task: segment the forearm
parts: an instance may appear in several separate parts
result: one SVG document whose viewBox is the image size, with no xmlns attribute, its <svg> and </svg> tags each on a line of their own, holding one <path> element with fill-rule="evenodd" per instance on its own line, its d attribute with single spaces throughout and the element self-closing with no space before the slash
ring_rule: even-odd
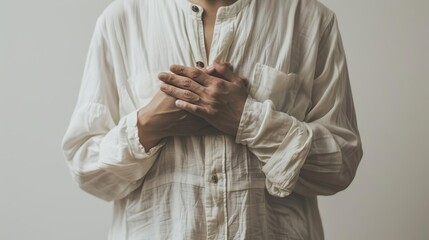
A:
<svg viewBox="0 0 429 240">
<path fill-rule="evenodd" d="M 131 181 L 123 179 L 114 173 L 100 167 L 99 155 L 95 151 L 99 149 L 98 142 L 102 141 L 100 137 L 94 137 L 87 141 L 82 145 L 73 153 L 68 151 L 70 146 L 63 146 L 72 177 L 81 189 L 90 194 L 106 201 L 111 201 L 120 199 L 126 196 L 136 188 L 137 188 L 142 181 Z M 65 145 L 69 141 L 65 137 Z"/>
<path fill-rule="evenodd" d="M 300 176 L 295 191 L 303 195 L 332 195 L 347 188 L 351 183 L 354 177 L 363 154 L 362 146 L 360 136 L 355 123 L 348 118 L 341 122 L 339 126 L 329 125 L 323 125 L 317 122 L 308 123 L 307 125 L 313 133 L 312 147 L 311 147 L 305 162 L 301 170 Z"/>
<path fill-rule="evenodd" d="M 249 98 L 246 104 L 236 141 L 247 146 L 252 153 L 263 163 L 263 170 L 267 178 L 267 187 L 270 193 L 279 196 L 284 196 L 295 190 L 295 186 L 299 184 L 298 192 L 306 195 L 331 194 L 342 190 L 349 185 L 353 178 L 362 155 L 362 150 L 358 133 L 355 126 L 349 122 L 329 123 L 320 124 L 318 121 L 310 122 L 301 121 L 285 113 L 276 111 L 271 106 L 270 101 L 258 102 Z M 341 119 L 350 119 L 352 116 L 346 116 Z"/>
<path fill-rule="evenodd" d="M 210 126 L 207 122 L 200 118 L 178 108 L 175 104 L 176 99 L 167 95 L 159 90 L 149 104 L 139 109 L 137 116 L 137 121 L 138 137 L 140 142 L 144 147 L 147 152 L 152 148 L 160 143 L 164 139 L 168 137 L 185 136 L 197 136 L 218 134 L 219 131 Z"/>
<path fill-rule="evenodd" d="M 114 200 L 125 196 L 133 187 L 136 183 L 142 179 L 152 166 L 158 155 L 158 151 L 162 145 L 157 148 L 152 148 L 150 152 L 146 152 L 143 146 L 140 145 L 136 124 L 137 120 L 137 113 L 133 112 L 124 117 L 115 125 L 110 116 L 105 106 L 97 103 L 85 104 L 75 111 L 68 129 L 64 137 L 62 146 L 75 180 L 78 182 L 80 187 L 86 191 L 99 197 L 106 200 Z"/>
<path fill-rule="evenodd" d="M 293 190 L 299 175 L 300 169 L 304 163 L 307 154 L 311 146 L 312 132 L 308 130 L 304 124 L 288 114 L 274 110 L 270 101 L 259 102 L 254 99 L 249 97 L 246 103 L 240 123 L 236 140 L 237 143 L 245 145 L 262 163 L 262 170 L 265 174 L 266 178 L 266 186 L 269 193 L 273 195 L 283 197 L 289 195 Z"/>
<path fill-rule="evenodd" d="M 160 131 L 156 131 L 154 127 L 151 124 L 150 118 L 149 118 L 148 114 L 145 113 L 144 109 L 141 109 L 138 113 L 138 119 L 137 123 L 139 142 L 141 143 L 145 150 L 147 152 L 159 143 L 165 136 Z"/>
</svg>

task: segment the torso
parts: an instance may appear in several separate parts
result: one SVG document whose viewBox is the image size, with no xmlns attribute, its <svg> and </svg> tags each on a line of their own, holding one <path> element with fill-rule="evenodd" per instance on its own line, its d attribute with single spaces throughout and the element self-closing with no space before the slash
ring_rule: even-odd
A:
<svg viewBox="0 0 429 240">
<path fill-rule="evenodd" d="M 217 11 L 222 4 L 222 1 L 214 2 L 206 1 L 208 2 L 201 1 L 203 5 L 201 5 L 204 9 L 203 17 L 204 33 L 205 48 L 207 55 L 207 59 L 210 59 L 210 53 L 212 42 L 213 35 L 216 19 L 216 17 Z M 226 0 L 228 1 L 223 1 L 226 5 L 230 5 L 237 1 L 235 0 Z"/>
<path fill-rule="evenodd" d="M 209 54 L 210 54 L 211 47 L 213 34 L 216 18 L 216 12 L 212 13 L 213 12 L 209 13 L 208 14 L 206 10 L 204 18 L 203 16 L 204 31 L 205 47 L 208 59 L 210 58 Z"/>
<path fill-rule="evenodd" d="M 307 107 L 311 104 L 311 93 L 317 49 L 312 44 L 320 39 L 318 26 L 324 25 L 330 13 L 311 0 L 251 0 L 237 0 L 241 9 L 226 9 L 217 13 L 223 17 L 216 20 L 216 13 L 205 19 L 203 37 L 199 15 L 191 10 L 192 5 L 186 0 L 159 0 L 129 0 L 115 2 L 115 7 L 105 12 L 107 30 L 106 35 L 112 45 L 110 49 L 115 60 L 115 71 L 120 99 L 120 115 L 123 116 L 148 103 L 159 88 L 158 72 L 169 70 L 171 64 L 194 66 L 197 61 L 206 61 L 207 66 L 215 60 L 227 61 L 233 65 L 236 73 L 248 78 L 251 86 L 250 94 L 259 101 L 271 99 L 277 110 L 285 112 L 303 121 Z M 235 143 L 235 139 L 228 136 L 205 137 L 173 138 L 169 140 L 155 163 L 147 174 L 143 184 L 130 195 L 115 203 L 115 223 L 112 228 L 111 239 L 151 239 L 155 236 L 161 239 L 204 239 L 207 235 L 212 239 L 240 239 L 302 239 L 321 240 L 323 236 L 315 198 L 293 195 L 284 199 L 278 199 L 266 194 L 265 177 L 258 160 L 245 146 Z M 217 185 L 210 182 L 213 171 L 217 171 L 222 178 Z M 299 76 L 290 84 L 285 84 L 291 73 Z M 295 103 L 285 104 L 283 100 L 293 97 Z"/>
</svg>

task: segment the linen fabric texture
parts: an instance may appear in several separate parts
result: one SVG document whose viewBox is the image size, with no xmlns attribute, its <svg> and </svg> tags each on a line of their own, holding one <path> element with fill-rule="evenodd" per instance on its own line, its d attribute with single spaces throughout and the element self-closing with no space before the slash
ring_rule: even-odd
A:
<svg viewBox="0 0 429 240">
<path fill-rule="evenodd" d="M 232 5 L 218 9 L 210 53 L 205 50 L 202 16 L 203 8 L 185 0 L 116 0 L 109 5 L 97 19 L 87 57 L 78 99 L 62 144 L 72 176 L 83 190 L 101 199 L 114 202 L 114 214 L 109 239 L 290 239 L 323 240 L 323 230 L 317 203 L 317 195 L 332 195 L 344 189 L 352 182 L 362 155 L 362 147 L 355 112 L 344 50 L 335 14 L 321 3 L 311 0 L 238 0 Z M 158 73 L 168 70 L 171 64 L 195 66 L 198 61 L 210 66 L 215 60 L 232 63 L 235 72 L 249 79 L 249 93 L 235 138 L 227 135 L 168 137 L 147 152 L 138 140 L 137 112 L 151 101 L 159 89 Z"/>
</svg>

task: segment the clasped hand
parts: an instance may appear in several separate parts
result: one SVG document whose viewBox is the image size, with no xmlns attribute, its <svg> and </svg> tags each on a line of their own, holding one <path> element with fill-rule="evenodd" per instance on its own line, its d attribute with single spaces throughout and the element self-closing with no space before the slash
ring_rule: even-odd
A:
<svg viewBox="0 0 429 240">
<path fill-rule="evenodd" d="M 242 113 L 247 96 L 247 80 L 233 73 L 232 68 L 229 64 L 214 63 L 213 66 L 207 69 L 200 69 L 178 65 L 173 65 L 170 69 L 171 73 L 159 73 L 159 79 L 164 82 L 160 85 L 160 90 L 148 105 L 139 110 L 137 127 L 138 127 L 140 141 L 147 151 L 158 143 L 163 138 L 171 136 L 182 136 L 213 135 L 222 132 L 232 136 L 236 135 Z"/>
<path fill-rule="evenodd" d="M 176 106 L 181 109 L 199 117 L 203 119 L 213 127 L 231 136 L 235 136 L 237 131 L 247 96 L 247 79 L 241 77 L 233 72 L 230 65 L 215 62 L 213 66 L 205 70 L 179 65 L 173 65 L 169 68 L 172 73 L 159 73 L 159 79 L 163 82 L 160 87 L 161 91 L 177 99 Z"/>
</svg>

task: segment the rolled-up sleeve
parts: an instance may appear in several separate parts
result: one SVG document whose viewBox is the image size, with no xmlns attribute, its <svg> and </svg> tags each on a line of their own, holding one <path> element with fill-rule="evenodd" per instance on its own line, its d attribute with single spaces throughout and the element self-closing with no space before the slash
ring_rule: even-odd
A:
<svg viewBox="0 0 429 240">
<path fill-rule="evenodd" d="M 311 94 L 312 107 L 307 112 L 304 120 L 300 121 L 287 113 L 276 111 L 270 100 L 259 102 L 249 96 L 246 102 L 235 141 L 246 146 L 262 163 L 262 170 L 266 176 L 266 186 L 270 194 L 277 196 L 287 196 L 293 191 L 306 196 L 321 195 L 331 195 L 346 188 L 352 181 L 363 154 L 360 136 L 357 123 L 345 55 L 335 15 L 334 14 L 322 32 L 319 44 L 314 77 Z"/>
<path fill-rule="evenodd" d="M 67 130 L 63 138 L 62 147 L 73 177 L 82 189 L 102 199 L 109 201 L 123 198 L 140 185 L 145 175 L 153 164 L 159 153 L 164 143 L 162 142 L 147 152 L 141 144 L 138 137 L 137 120 L 138 109 L 120 118 L 119 111 L 120 102 L 116 80 L 118 76 L 113 63 L 109 42 L 105 34 L 105 22 L 101 15 L 97 20 L 87 56 L 78 99 Z"/>
</svg>

